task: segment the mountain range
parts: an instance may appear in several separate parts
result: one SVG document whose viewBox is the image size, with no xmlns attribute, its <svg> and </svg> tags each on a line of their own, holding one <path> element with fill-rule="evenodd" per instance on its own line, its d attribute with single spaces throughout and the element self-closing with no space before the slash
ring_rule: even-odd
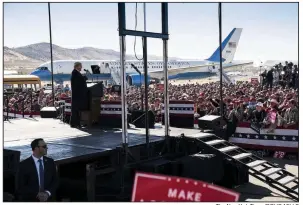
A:
<svg viewBox="0 0 303 205">
<path fill-rule="evenodd" d="M 4 69 L 30 69 L 50 60 L 50 43 L 38 43 L 29 45 L 15 48 L 4 47 Z M 61 47 L 57 45 L 53 44 L 52 46 L 53 52 L 53 60 L 101 60 L 120 60 L 120 52 L 110 49 L 102 49 L 90 47 L 86 47 L 74 49 L 70 49 Z M 149 55 L 148 58 L 150 60 L 161 60 L 164 58 L 161 56 Z M 126 60 L 136 60 L 136 57 L 133 55 L 126 55 Z M 180 58 L 168 58 L 171 60 L 176 60 Z M 137 55 L 138 58 L 142 58 L 143 56 Z"/>
</svg>

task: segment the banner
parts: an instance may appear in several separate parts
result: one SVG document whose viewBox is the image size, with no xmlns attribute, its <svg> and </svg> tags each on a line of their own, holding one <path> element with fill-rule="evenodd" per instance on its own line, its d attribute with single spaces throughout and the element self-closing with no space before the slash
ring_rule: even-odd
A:
<svg viewBox="0 0 303 205">
<path fill-rule="evenodd" d="M 141 173 L 137 172 L 135 178 L 132 196 L 132 202 L 237 202 L 239 198 L 239 194 L 233 191 L 211 184 L 196 180 L 178 177 L 168 176 L 156 174 L 145 173 Z"/>
</svg>

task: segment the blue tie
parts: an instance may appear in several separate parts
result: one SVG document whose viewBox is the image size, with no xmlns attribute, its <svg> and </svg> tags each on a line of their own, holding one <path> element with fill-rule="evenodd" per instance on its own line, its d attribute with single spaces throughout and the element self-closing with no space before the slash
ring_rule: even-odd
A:
<svg viewBox="0 0 303 205">
<path fill-rule="evenodd" d="M 42 160 L 40 159 L 38 160 L 39 164 L 39 172 L 40 186 L 40 191 L 44 191 L 44 171 L 42 163 Z"/>
</svg>

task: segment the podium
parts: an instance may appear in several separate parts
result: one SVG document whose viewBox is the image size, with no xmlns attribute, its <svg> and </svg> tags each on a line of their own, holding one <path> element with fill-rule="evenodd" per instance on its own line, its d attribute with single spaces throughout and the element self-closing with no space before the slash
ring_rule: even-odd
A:
<svg viewBox="0 0 303 205">
<path fill-rule="evenodd" d="M 86 111 L 82 111 L 81 114 L 81 121 L 82 121 L 90 127 L 93 123 L 94 124 L 99 122 L 100 112 L 100 107 L 101 97 L 103 97 L 103 81 L 96 83 L 87 83 L 88 91 L 88 108 Z"/>
</svg>

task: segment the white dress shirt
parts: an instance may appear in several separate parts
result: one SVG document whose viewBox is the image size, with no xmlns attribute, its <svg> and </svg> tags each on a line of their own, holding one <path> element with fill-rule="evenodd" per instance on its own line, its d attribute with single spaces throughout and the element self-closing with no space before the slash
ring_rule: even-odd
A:
<svg viewBox="0 0 303 205">
<path fill-rule="evenodd" d="M 39 165 L 40 167 L 39 159 L 32 155 L 33 160 L 34 160 L 38 176 L 39 185 L 40 187 L 40 172 Z M 44 164 L 43 157 L 39 158 L 42 160 L 43 171 L 44 169 Z M 45 190 L 45 193 L 46 191 L 49 195 L 50 197 L 51 195 L 51 193 L 49 191 Z"/>
</svg>

